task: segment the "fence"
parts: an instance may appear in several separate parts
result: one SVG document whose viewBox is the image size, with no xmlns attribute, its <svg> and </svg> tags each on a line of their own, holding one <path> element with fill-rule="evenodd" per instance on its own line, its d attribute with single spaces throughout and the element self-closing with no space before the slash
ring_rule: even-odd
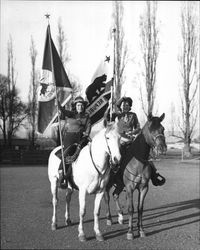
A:
<svg viewBox="0 0 200 250">
<path fill-rule="evenodd" d="M 2 150 L 0 154 L 0 163 L 7 164 L 46 164 L 48 163 L 48 159 L 50 152 L 50 150 Z"/>
</svg>

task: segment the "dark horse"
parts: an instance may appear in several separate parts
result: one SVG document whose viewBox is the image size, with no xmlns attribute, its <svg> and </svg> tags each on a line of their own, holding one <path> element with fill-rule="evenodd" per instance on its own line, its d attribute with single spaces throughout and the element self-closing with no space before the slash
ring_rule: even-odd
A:
<svg viewBox="0 0 200 250">
<path fill-rule="evenodd" d="M 142 220 L 144 200 L 148 191 L 149 180 L 151 179 L 153 173 L 151 164 L 148 160 L 149 158 L 150 150 L 153 150 L 156 155 L 164 154 L 166 152 L 167 148 L 165 141 L 164 128 L 161 123 L 165 116 L 164 112 L 160 117 L 154 117 L 150 114 L 147 121 L 141 131 L 136 138 L 126 149 L 122 151 L 122 160 L 120 164 L 120 170 L 115 174 L 111 174 L 109 183 L 108 183 L 104 197 L 105 202 L 107 207 L 107 224 L 110 225 L 112 224 L 109 202 L 110 201 L 109 192 L 111 188 L 114 184 L 117 179 L 121 179 L 121 183 L 123 184 L 121 192 L 125 186 L 128 204 L 129 224 L 128 226 L 127 239 L 132 241 L 133 237 L 133 216 L 134 210 L 133 197 L 133 193 L 137 188 L 138 192 L 138 222 L 137 224 L 139 233 L 141 237 L 146 237 L 145 233 L 143 229 Z M 118 221 L 121 225 L 123 222 L 123 218 L 122 211 L 119 204 L 119 195 L 113 197 L 116 202 L 118 213 Z"/>
</svg>

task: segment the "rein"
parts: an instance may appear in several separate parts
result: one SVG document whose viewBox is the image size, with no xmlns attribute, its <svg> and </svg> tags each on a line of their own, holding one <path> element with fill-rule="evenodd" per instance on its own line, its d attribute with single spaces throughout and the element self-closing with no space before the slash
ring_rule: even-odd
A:
<svg viewBox="0 0 200 250">
<path fill-rule="evenodd" d="M 104 175 L 105 175 L 105 173 L 107 172 L 107 168 L 103 174 L 102 174 L 97 167 L 97 166 L 94 161 L 92 154 L 92 148 L 91 150 L 92 143 L 92 141 L 89 145 L 89 150 L 91 159 L 94 166 L 96 170 L 101 177 Z M 105 135 L 106 144 L 108 148 L 109 154 L 111 157 L 111 151 L 107 141 L 107 139 Z M 110 159 L 109 161 L 111 161 Z"/>
<path fill-rule="evenodd" d="M 156 141 L 159 137 L 163 137 L 161 138 L 166 137 L 162 134 L 157 134 L 156 136 L 152 136 L 151 138 L 151 143 L 149 142 L 148 144 L 146 140 L 146 138 L 145 141 L 149 147 L 153 149 L 154 147 L 155 149 L 156 144 L 155 146 Z M 135 174 L 131 171 L 129 169 L 125 168 L 125 170 L 128 174 L 136 177 L 136 179 L 139 178 L 142 182 L 142 177 L 139 173 L 139 175 Z M 136 157 L 139 161 L 145 165 L 148 164 L 149 160 L 144 159 L 137 157 Z M 135 183 L 139 183 L 141 181 L 137 181 L 130 179 L 125 173 L 125 177 L 130 181 Z M 142 132 L 142 131 L 137 135 L 138 137 L 138 135 L 143 134 L 144 138 L 145 138 L 145 137 L 143 133 Z"/>
<path fill-rule="evenodd" d="M 106 142 L 106 143 L 108 150 L 110 158 L 109 157 L 109 162 L 112 167 L 112 163 L 111 156 L 112 154 L 109 146 L 108 143 L 106 136 L 106 134 L 104 134 Z"/>
</svg>

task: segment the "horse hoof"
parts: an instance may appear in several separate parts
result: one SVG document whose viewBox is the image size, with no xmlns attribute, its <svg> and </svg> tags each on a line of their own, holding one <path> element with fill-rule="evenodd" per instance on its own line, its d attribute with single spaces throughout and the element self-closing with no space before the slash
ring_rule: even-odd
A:
<svg viewBox="0 0 200 250">
<path fill-rule="evenodd" d="M 108 219 L 107 220 L 107 226 L 111 226 L 112 224 L 112 220 Z"/>
<path fill-rule="evenodd" d="M 118 222 L 121 226 L 123 223 L 123 215 L 124 214 L 120 213 L 118 215 Z"/>
<path fill-rule="evenodd" d="M 127 233 L 127 240 L 133 240 L 134 238 L 134 237 L 133 233 Z"/>
<path fill-rule="evenodd" d="M 57 224 L 52 224 L 51 226 L 51 230 L 54 231 L 57 229 Z"/>
<path fill-rule="evenodd" d="M 118 219 L 118 223 L 121 225 L 123 225 L 123 219 Z"/>
<path fill-rule="evenodd" d="M 140 238 L 141 237 L 146 237 L 146 235 L 144 231 L 139 231 Z"/>
<path fill-rule="evenodd" d="M 104 238 L 102 234 L 97 234 L 96 236 L 96 240 L 99 241 L 104 241 Z"/>
<path fill-rule="evenodd" d="M 66 219 L 68 220 L 65 220 L 65 225 L 67 226 L 71 226 L 72 225 L 72 221 L 70 219 Z"/>
<path fill-rule="evenodd" d="M 79 241 L 82 242 L 88 241 L 87 240 L 85 236 L 86 235 L 79 235 L 81 236 L 77 236 L 79 237 Z"/>
</svg>

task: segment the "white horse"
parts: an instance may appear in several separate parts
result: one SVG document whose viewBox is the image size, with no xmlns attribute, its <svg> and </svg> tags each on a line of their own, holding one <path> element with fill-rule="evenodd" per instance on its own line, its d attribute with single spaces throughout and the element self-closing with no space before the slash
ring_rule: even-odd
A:
<svg viewBox="0 0 200 250">
<path fill-rule="evenodd" d="M 79 190 L 79 215 L 80 219 L 78 229 L 79 233 L 78 236 L 80 241 L 85 241 L 86 239 L 83 226 L 83 221 L 86 210 L 86 206 L 85 202 L 86 198 L 86 194 L 95 194 L 94 213 L 94 228 L 96 239 L 100 241 L 104 240 L 99 228 L 99 222 L 100 204 L 105 191 L 105 188 L 109 178 L 110 171 L 110 167 L 116 167 L 121 159 L 120 149 L 119 151 L 120 143 L 120 136 L 118 126 L 118 120 L 113 123 L 108 125 L 95 135 L 90 143 L 82 149 L 76 161 L 72 165 L 72 172 L 75 184 L 76 184 Z M 57 218 L 58 188 L 58 171 L 59 165 L 61 161 L 55 154 L 62 146 L 57 147 L 50 153 L 48 165 L 48 175 L 51 186 L 53 210 L 52 223 L 52 230 L 56 230 L 57 226 Z M 65 222 L 67 226 L 71 224 L 69 209 L 71 198 L 71 196 L 73 189 L 67 187 L 66 194 L 66 203 Z"/>
</svg>

